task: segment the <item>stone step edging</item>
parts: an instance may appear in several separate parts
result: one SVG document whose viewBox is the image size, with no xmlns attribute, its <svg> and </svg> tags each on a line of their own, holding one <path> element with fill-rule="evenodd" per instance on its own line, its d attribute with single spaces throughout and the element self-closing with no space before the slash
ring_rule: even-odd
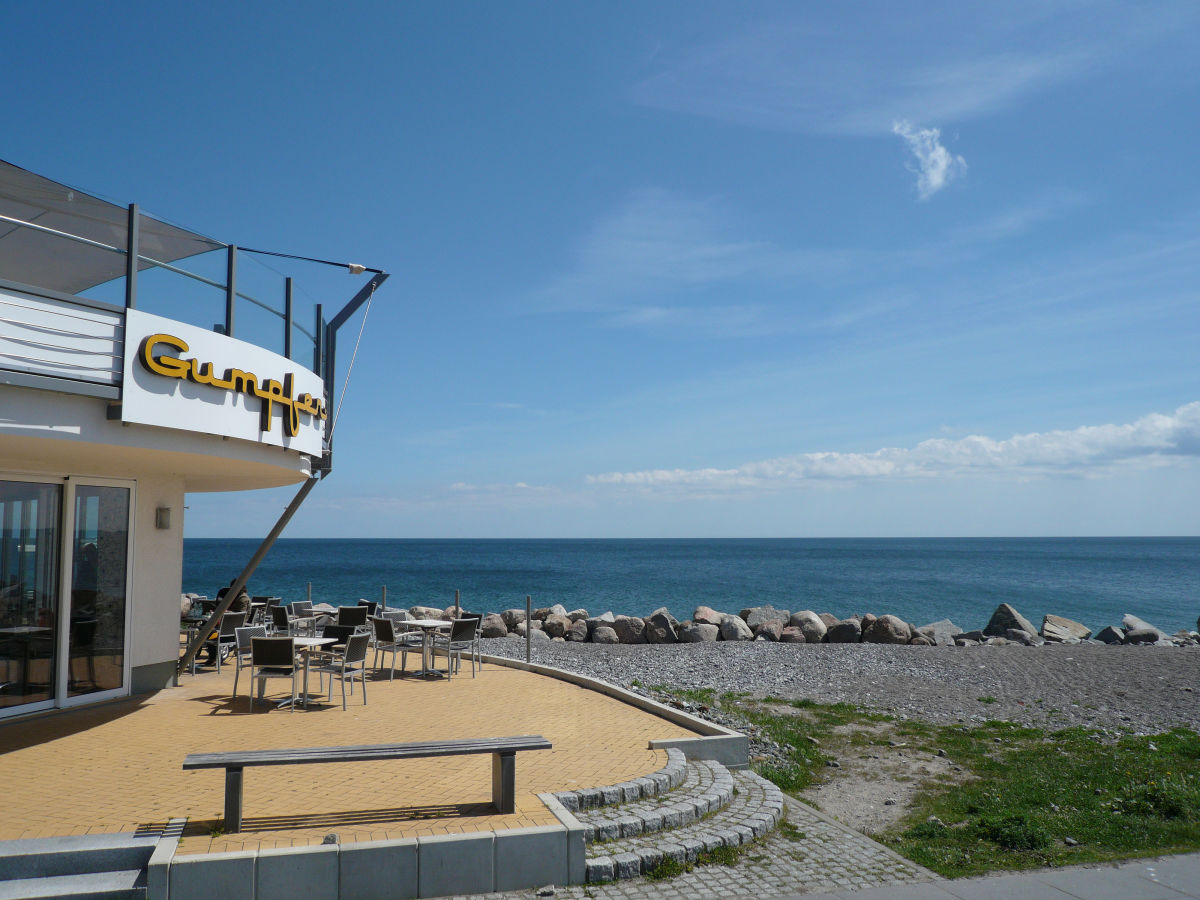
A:
<svg viewBox="0 0 1200 900">
<path fill-rule="evenodd" d="M 682 863 L 693 862 L 700 853 L 726 846 L 733 847 L 753 841 L 774 829 L 784 815 L 783 794 L 775 785 L 753 772 L 741 771 L 732 774 L 738 794 L 728 806 L 711 817 L 684 827 L 591 846 L 585 862 L 586 882 L 601 882 L 636 877 L 652 870 L 668 857 Z"/>
<path fill-rule="evenodd" d="M 688 773 L 681 785 L 668 793 L 642 799 L 635 802 L 580 811 L 578 817 L 585 830 L 585 841 L 589 843 L 609 841 L 683 827 L 724 808 L 732 800 L 734 783 L 732 773 L 719 763 L 695 759 L 687 764 Z"/>
<path fill-rule="evenodd" d="M 574 812 L 659 796 L 673 790 L 682 784 L 688 773 L 686 757 L 682 751 L 674 748 L 667 748 L 668 762 L 661 770 L 620 784 L 569 791 L 556 792 L 552 795 L 570 812 Z"/>
</svg>

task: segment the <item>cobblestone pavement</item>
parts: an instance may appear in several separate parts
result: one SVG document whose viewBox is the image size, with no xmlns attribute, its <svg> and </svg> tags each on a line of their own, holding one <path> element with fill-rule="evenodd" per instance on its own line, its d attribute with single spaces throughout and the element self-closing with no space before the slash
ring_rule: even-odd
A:
<svg viewBox="0 0 1200 900">
<path fill-rule="evenodd" d="M 704 898 L 773 897 L 936 880 L 939 876 L 901 857 L 867 837 L 789 797 L 786 802 L 788 824 L 748 849 L 736 866 L 706 865 L 669 880 L 651 881 L 643 877 L 605 884 L 558 887 L 549 895 L 557 900 L 700 900 Z M 538 889 L 473 896 L 472 900 L 532 900 L 539 897 Z"/>
</svg>

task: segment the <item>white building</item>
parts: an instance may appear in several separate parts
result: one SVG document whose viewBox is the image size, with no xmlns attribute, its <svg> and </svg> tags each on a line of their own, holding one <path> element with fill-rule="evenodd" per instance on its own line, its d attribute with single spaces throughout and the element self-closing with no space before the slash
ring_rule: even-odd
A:
<svg viewBox="0 0 1200 900">
<path fill-rule="evenodd" d="M 0 718 L 153 690 L 172 683 L 178 657 L 185 492 L 249 490 L 304 482 L 328 468 L 326 415 L 337 329 L 387 276 L 378 270 L 338 315 L 326 323 L 319 306 L 301 321 L 294 319 L 291 278 L 271 299 L 245 293 L 236 272 L 248 253 L 85 194 L 0 161 Z M 278 323 L 271 341 L 238 340 L 237 315 L 247 312 Z M 215 256 L 219 275 L 199 274 L 206 259 L 211 270 Z M 235 575 L 246 561 L 230 561 Z"/>
</svg>

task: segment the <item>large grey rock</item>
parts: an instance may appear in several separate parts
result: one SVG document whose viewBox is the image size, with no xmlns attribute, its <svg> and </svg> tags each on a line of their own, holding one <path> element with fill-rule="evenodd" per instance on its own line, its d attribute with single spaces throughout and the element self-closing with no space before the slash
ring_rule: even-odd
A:
<svg viewBox="0 0 1200 900">
<path fill-rule="evenodd" d="M 913 636 L 912 632 L 908 624 L 894 615 L 885 614 L 867 625 L 862 633 L 862 641 L 868 643 L 891 644 L 908 644 Z"/>
<path fill-rule="evenodd" d="M 427 606 L 418 605 L 409 608 L 409 613 L 415 619 L 439 619 L 443 618 L 444 610 Z"/>
<path fill-rule="evenodd" d="M 872 614 L 868 613 L 857 617 L 860 623 L 860 631 L 864 636 L 872 624 L 876 621 L 878 617 Z"/>
<path fill-rule="evenodd" d="M 931 639 L 937 646 L 954 646 L 955 636 L 962 633 L 962 629 L 947 618 L 919 627 L 917 632 Z"/>
<path fill-rule="evenodd" d="M 616 618 L 610 610 L 598 616 L 594 617 L 590 617 L 586 620 L 589 631 L 589 634 L 594 634 L 595 629 L 600 626 L 607 626 L 611 627 Z"/>
<path fill-rule="evenodd" d="M 532 628 L 530 632 L 530 638 L 532 642 L 543 641 L 550 641 L 551 639 L 549 635 L 544 630 L 536 628 Z"/>
<path fill-rule="evenodd" d="M 588 610 L 580 608 L 569 612 L 565 615 L 574 622 L 581 621 L 586 621 L 589 617 Z"/>
<path fill-rule="evenodd" d="M 620 615 L 615 617 L 612 627 L 618 637 L 620 644 L 639 644 L 645 642 L 645 621 L 639 617 Z"/>
<path fill-rule="evenodd" d="M 913 646 L 935 646 L 935 640 L 925 635 L 918 633 L 908 642 Z"/>
<path fill-rule="evenodd" d="M 1041 635 L 1045 641 L 1060 643 L 1076 643 L 1088 639 L 1092 634 L 1091 630 L 1080 623 L 1055 615 L 1048 614 L 1044 616 Z"/>
<path fill-rule="evenodd" d="M 567 631 L 573 624 L 569 618 L 563 614 L 552 613 L 543 620 L 543 628 L 548 635 L 552 638 L 565 637 Z"/>
<path fill-rule="evenodd" d="M 740 616 L 726 615 L 719 626 L 721 640 L 732 641 L 748 641 L 753 640 L 754 636 L 750 628 Z"/>
<path fill-rule="evenodd" d="M 790 625 L 782 629 L 779 640 L 784 643 L 808 643 L 803 630 L 798 626 Z"/>
<path fill-rule="evenodd" d="M 538 632 L 543 632 L 543 622 L 536 620 L 532 620 L 528 622 L 519 622 L 512 631 L 522 637 L 525 637 L 527 631 Z"/>
<path fill-rule="evenodd" d="M 1020 629 L 1009 629 L 1002 638 L 998 637 L 988 641 L 989 644 L 994 640 L 1008 639 L 1006 640 L 1012 643 L 1018 643 L 1028 646 L 1041 646 L 1045 641 L 1039 636 Z"/>
<path fill-rule="evenodd" d="M 1102 629 L 1096 636 L 1096 640 L 1110 645 L 1117 644 L 1122 644 L 1124 641 L 1124 633 L 1111 625 Z"/>
<path fill-rule="evenodd" d="M 780 630 L 789 623 L 791 613 L 787 610 L 780 610 L 768 605 L 743 609 L 740 616 L 756 635 L 760 626 L 769 621 L 776 621 L 780 623 Z"/>
<path fill-rule="evenodd" d="M 827 629 L 824 641 L 830 643 L 859 643 L 861 638 L 861 622 L 855 618 L 837 621 Z"/>
<path fill-rule="evenodd" d="M 1038 630 L 1032 623 L 1018 612 L 1010 604 L 1002 603 L 997 608 L 983 632 L 985 635 L 1003 637 L 1009 628 L 1022 630 L 1032 634 L 1037 634 Z"/>
<path fill-rule="evenodd" d="M 508 633 L 508 629 L 503 620 L 502 616 L 495 613 L 487 614 L 481 621 L 480 626 L 480 633 L 483 638 L 494 638 L 505 637 Z"/>
<path fill-rule="evenodd" d="M 832 614 L 827 612 L 819 613 L 819 617 L 826 626 L 827 629 L 840 621 L 842 621 Z"/>
<path fill-rule="evenodd" d="M 603 624 L 596 627 L 592 633 L 592 642 L 599 644 L 617 644 L 619 641 L 616 631 L 609 625 Z"/>
<path fill-rule="evenodd" d="M 719 639 L 719 627 L 713 624 L 688 621 L 681 624 L 678 631 L 679 641 L 685 643 L 713 642 Z"/>
<path fill-rule="evenodd" d="M 718 612 L 707 606 L 700 605 L 696 608 L 693 614 L 692 620 L 697 623 L 702 624 L 709 624 L 719 626 L 724 618 L 724 614 Z"/>
<path fill-rule="evenodd" d="M 1151 627 L 1147 628 L 1133 628 L 1125 632 L 1124 639 L 1124 643 L 1129 644 L 1153 644 L 1157 643 L 1161 640 L 1166 640 L 1165 636 L 1155 628 Z"/>
<path fill-rule="evenodd" d="M 1157 635 L 1157 639 L 1166 639 L 1167 635 L 1155 626 L 1131 614 L 1125 614 L 1122 618 L 1122 624 L 1127 634 L 1136 631 L 1152 631 Z"/>
<path fill-rule="evenodd" d="M 525 610 L 513 608 L 503 611 L 500 615 L 506 626 L 510 631 L 514 630 L 517 624 L 524 621 L 526 616 Z"/>
<path fill-rule="evenodd" d="M 565 636 L 569 641 L 582 642 L 586 642 L 589 637 L 589 629 L 585 620 L 577 620 L 572 623 Z"/>
<path fill-rule="evenodd" d="M 755 640 L 765 640 L 776 642 L 780 641 L 784 626 L 784 622 L 776 619 L 771 619 L 759 625 L 755 633 Z"/>
<path fill-rule="evenodd" d="M 193 604 L 193 600 L 185 594 L 181 594 L 180 605 L 180 614 L 182 618 L 188 616 L 191 611 Z"/>
<path fill-rule="evenodd" d="M 644 634 L 647 642 L 655 644 L 672 644 L 678 642 L 678 635 L 676 627 L 678 623 L 665 608 L 653 613 L 645 619 L 646 626 Z"/>
<path fill-rule="evenodd" d="M 821 617 L 811 610 L 803 610 L 793 614 L 788 621 L 790 625 L 801 629 L 807 643 L 821 643 L 828 628 Z"/>
</svg>

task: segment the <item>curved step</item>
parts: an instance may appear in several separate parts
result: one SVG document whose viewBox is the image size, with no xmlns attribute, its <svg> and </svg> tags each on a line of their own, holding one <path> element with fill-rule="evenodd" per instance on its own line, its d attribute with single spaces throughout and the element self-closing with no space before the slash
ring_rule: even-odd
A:
<svg viewBox="0 0 1200 900">
<path fill-rule="evenodd" d="M 701 760 L 687 762 L 686 776 L 680 785 L 668 793 L 631 802 L 582 810 L 576 814 L 585 829 L 585 841 L 589 843 L 610 841 L 685 826 L 725 807 L 732 799 L 734 782 L 732 774 L 722 764 Z"/>
<path fill-rule="evenodd" d="M 749 770 L 731 774 L 736 793 L 727 806 L 711 817 L 684 827 L 591 845 L 586 858 L 586 881 L 595 882 L 635 877 L 650 871 L 667 857 L 684 863 L 694 861 L 699 853 L 725 846 L 737 846 L 751 841 L 771 831 L 784 815 L 783 793 L 772 783 Z"/>
<path fill-rule="evenodd" d="M 558 792 L 553 795 L 565 808 L 573 813 L 585 810 L 657 796 L 679 787 L 687 775 L 687 761 L 682 751 L 675 748 L 667 748 L 668 762 L 661 770 L 630 781 L 610 786 Z"/>
</svg>

